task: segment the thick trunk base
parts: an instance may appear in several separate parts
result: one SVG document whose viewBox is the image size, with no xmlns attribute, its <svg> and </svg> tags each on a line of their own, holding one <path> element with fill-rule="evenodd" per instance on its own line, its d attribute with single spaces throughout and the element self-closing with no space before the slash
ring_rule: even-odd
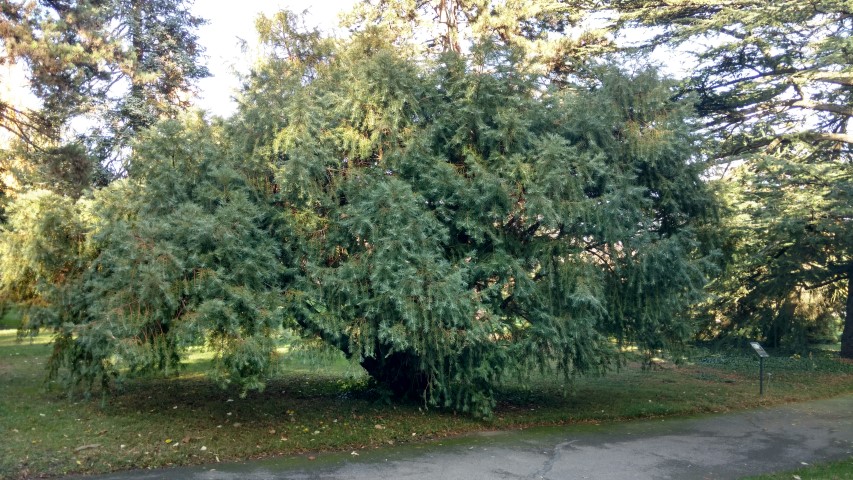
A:
<svg viewBox="0 0 853 480">
<path fill-rule="evenodd" d="M 841 339 L 841 348 L 840 355 L 842 358 L 853 359 L 853 273 L 848 274 L 848 285 L 845 318 L 844 327 Z"/>
<path fill-rule="evenodd" d="M 376 356 L 379 358 L 365 358 L 360 364 L 374 380 L 390 389 L 395 397 L 403 399 L 422 399 L 428 385 L 428 376 L 421 369 L 419 360 L 416 356 L 406 353 L 396 352 L 387 356 Z"/>
</svg>

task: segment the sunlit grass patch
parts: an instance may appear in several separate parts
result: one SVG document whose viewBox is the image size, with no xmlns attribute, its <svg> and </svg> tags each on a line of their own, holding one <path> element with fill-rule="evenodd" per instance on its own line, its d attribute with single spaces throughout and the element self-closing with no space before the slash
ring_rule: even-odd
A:
<svg viewBox="0 0 853 480">
<path fill-rule="evenodd" d="M 0 329 L 16 329 L 20 327 L 22 322 L 22 316 L 21 311 L 17 308 L 9 306 L 0 307 Z"/>
<path fill-rule="evenodd" d="M 43 346 L 49 344 L 53 337 L 50 333 L 43 332 L 35 336 L 25 335 L 20 337 L 18 329 L 0 329 L 0 348 L 9 347 L 13 347 L 21 345 L 39 345 Z M 25 353 L 33 353 L 33 351 L 28 349 L 10 349 L 7 353 L 18 354 Z"/>
</svg>

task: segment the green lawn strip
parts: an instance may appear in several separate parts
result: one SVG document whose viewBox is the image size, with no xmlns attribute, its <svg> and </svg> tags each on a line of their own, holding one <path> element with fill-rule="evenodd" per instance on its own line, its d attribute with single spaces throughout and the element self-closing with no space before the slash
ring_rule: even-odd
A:
<svg viewBox="0 0 853 480">
<path fill-rule="evenodd" d="M 0 306 L 0 330 L 5 329 L 17 329 L 21 325 L 22 319 L 20 310 L 15 307 L 7 306 Z"/>
<path fill-rule="evenodd" d="M 70 400 L 57 389 L 44 388 L 44 365 L 50 349 L 48 335 L 17 343 L 14 331 L 1 331 L 0 338 L 0 430 L 5 438 L 0 444 L 0 477 L 54 476 L 71 473 L 98 473 L 124 469 L 223 462 L 278 455 L 301 455 L 316 452 L 366 449 L 451 436 L 484 429 L 507 429 L 538 425 L 593 423 L 629 419 L 728 411 L 853 392 L 853 367 L 830 358 L 774 358 L 766 368 L 772 374 L 765 397 L 758 397 L 757 362 L 746 356 L 719 359 L 709 354 L 680 366 L 664 363 L 662 368 L 646 371 L 632 364 L 605 376 L 577 378 L 567 387 L 560 378 L 538 376 L 524 382 L 509 381 L 496 392 L 499 402 L 492 420 L 478 420 L 466 415 L 426 408 L 419 403 L 383 403 L 362 387 L 365 377 L 342 360 L 313 367 L 294 361 L 285 362 L 282 374 L 269 381 L 267 389 L 241 398 L 238 391 L 223 391 L 201 374 L 206 359 L 200 352 L 179 377 L 137 379 L 126 382 L 106 400 Z"/>
<path fill-rule="evenodd" d="M 748 477 L 742 480 L 847 480 L 853 478 L 853 457 L 840 461 L 806 466 L 793 470 L 771 474 Z"/>
</svg>

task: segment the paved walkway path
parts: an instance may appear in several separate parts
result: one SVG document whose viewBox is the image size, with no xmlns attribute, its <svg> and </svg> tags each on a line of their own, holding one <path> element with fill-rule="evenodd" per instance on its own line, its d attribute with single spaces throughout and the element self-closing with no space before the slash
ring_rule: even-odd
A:
<svg viewBox="0 0 853 480">
<path fill-rule="evenodd" d="M 181 478 L 198 480 L 337 479 L 408 479 L 412 480 L 451 479 L 733 479 L 748 475 L 791 469 L 804 464 L 853 457 L 853 394 L 832 399 L 742 412 L 684 419 L 649 420 L 599 426 L 538 428 L 521 431 L 480 433 L 449 441 L 366 452 L 356 456 L 348 454 L 320 454 L 315 461 L 299 458 L 284 458 L 236 464 L 218 464 L 214 466 L 130 472 L 99 477 L 104 480 L 131 480 Z"/>
</svg>

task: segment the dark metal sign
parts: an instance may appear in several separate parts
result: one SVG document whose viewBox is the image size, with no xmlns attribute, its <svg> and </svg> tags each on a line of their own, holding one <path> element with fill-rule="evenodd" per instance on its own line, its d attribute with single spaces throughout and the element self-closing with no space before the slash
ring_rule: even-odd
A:
<svg viewBox="0 0 853 480">
<path fill-rule="evenodd" d="M 760 395 L 764 395 L 764 359 L 770 357 L 763 348 L 758 342 L 749 342 L 754 351 L 758 354 L 760 362 L 760 371 L 759 375 L 760 381 Z"/>
<path fill-rule="evenodd" d="M 752 347 L 757 354 L 762 358 L 768 358 L 769 356 L 763 348 L 758 342 L 750 342 L 751 347 Z"/>
</svg>

